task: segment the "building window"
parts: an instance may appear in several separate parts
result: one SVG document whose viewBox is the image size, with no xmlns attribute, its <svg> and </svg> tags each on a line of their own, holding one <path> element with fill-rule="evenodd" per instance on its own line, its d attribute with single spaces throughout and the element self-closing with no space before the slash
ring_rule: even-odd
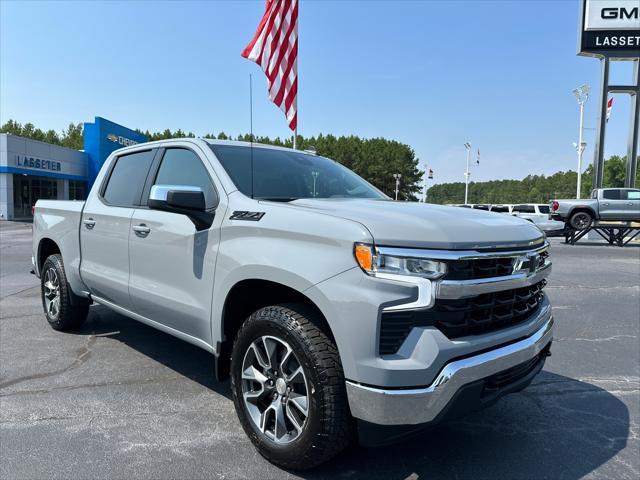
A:
<svg viewBox="0 0 640 480">
<path fill-rule="evenodd" d="M 69 180 L 69 200 L 85 200 L 85 181 L 77 181 Z"/>
</svg>

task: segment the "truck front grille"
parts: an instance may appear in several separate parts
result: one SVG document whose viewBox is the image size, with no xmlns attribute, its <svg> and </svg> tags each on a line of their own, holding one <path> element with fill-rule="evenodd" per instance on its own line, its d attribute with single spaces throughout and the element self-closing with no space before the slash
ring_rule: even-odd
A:
<svg viewBox="0 0 640 480">
<path fill-rule="evenodd" d="M 443 279 L 447 280 L 461 280 L 482 279 L 506 276 L 513 274 L 514 257 L 490 257 L 483 258 L 452 260 L 446 261 L 447 267 L 447 272 Z M 549 253 L 546 250 L 539 253 L 537 268 L 541 268 L 547 262 Z"/>
<path fill-rule="evenodd" d="M 447 273 L 444 278 L 447 280 L 458 280 L 481 279 L 511 275 L 513 268 L 514 258 L 491 258 L 464 260 L 454 260 L 446 262 L 448 268 Z"/>
<path fill-rule="evenodd" d="M 470 335 L 480 335 L 519 324 L 531 316 L 538 308 L 544 296 L 543 289 L 547 282 L 543 280 L 534 285 L 526 287 L 479 295 L 474 297 L 461 299 L 437 299 L 434 306 L 427 310 L 413 310 L 382 313 L 380 335 L 379 354 L 395 354 L 413 328 L 431 326 L 439 328 L 450 340 Z"/>
</svg>

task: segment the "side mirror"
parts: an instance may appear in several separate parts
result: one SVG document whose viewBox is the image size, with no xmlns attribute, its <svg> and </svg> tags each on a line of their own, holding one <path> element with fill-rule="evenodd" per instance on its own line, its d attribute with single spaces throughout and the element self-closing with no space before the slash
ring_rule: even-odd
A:
<svg viewBox="0 0 640 480">
<path fill-rule="evenodd" d="M 179 185 L 154 185 L 151 189 L 148 201 L 148 205 L 150 209 L 160 210 L 185 215 L 189 217 L 193 222 L 197 230 L 201 230 L 209 228 L 213 222 L 214 214 L 206 211 L 206 203 L 204 193 L 200 187 Z"/>
</svg>

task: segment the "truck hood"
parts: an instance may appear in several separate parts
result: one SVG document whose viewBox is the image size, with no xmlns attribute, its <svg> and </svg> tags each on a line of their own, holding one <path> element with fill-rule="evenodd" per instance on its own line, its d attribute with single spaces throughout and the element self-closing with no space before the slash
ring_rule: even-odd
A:
<svg viewBox="0 0 640 480">
<path fill-rule="evenodd" d="M 370 231 L 376 244 L 381 245 L 414 248 L 450 249 L 505 248 L 529 246 L 541 243 L 545 238 L 540 229 L 531 222 L 508 215 L 464 208 L 443 206 L 413 202 L 399 202 L 387 200 L 352 199 L 299 199 L 288 204 L 297 208 L 310 209 L 361 223 Z"/>
</svg>

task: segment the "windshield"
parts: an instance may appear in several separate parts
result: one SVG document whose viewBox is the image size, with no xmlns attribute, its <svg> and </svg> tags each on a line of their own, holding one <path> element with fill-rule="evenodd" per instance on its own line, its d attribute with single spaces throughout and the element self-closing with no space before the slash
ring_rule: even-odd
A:
<svg viewBox="0 0 640 480">
<path fill-rule="evenodd" d="M 286 201 L 302 198 L 359 198 L 388 199 L 385 195 L 353 172 L 334 161 L 323 157 L 296 151 L 244 146 L 216 144 L 209 144 L 212 150 L 238 189 L 247 196 L 252 196 L 251 154 L 253 149 L 253 198 Z"/>
</svg>

